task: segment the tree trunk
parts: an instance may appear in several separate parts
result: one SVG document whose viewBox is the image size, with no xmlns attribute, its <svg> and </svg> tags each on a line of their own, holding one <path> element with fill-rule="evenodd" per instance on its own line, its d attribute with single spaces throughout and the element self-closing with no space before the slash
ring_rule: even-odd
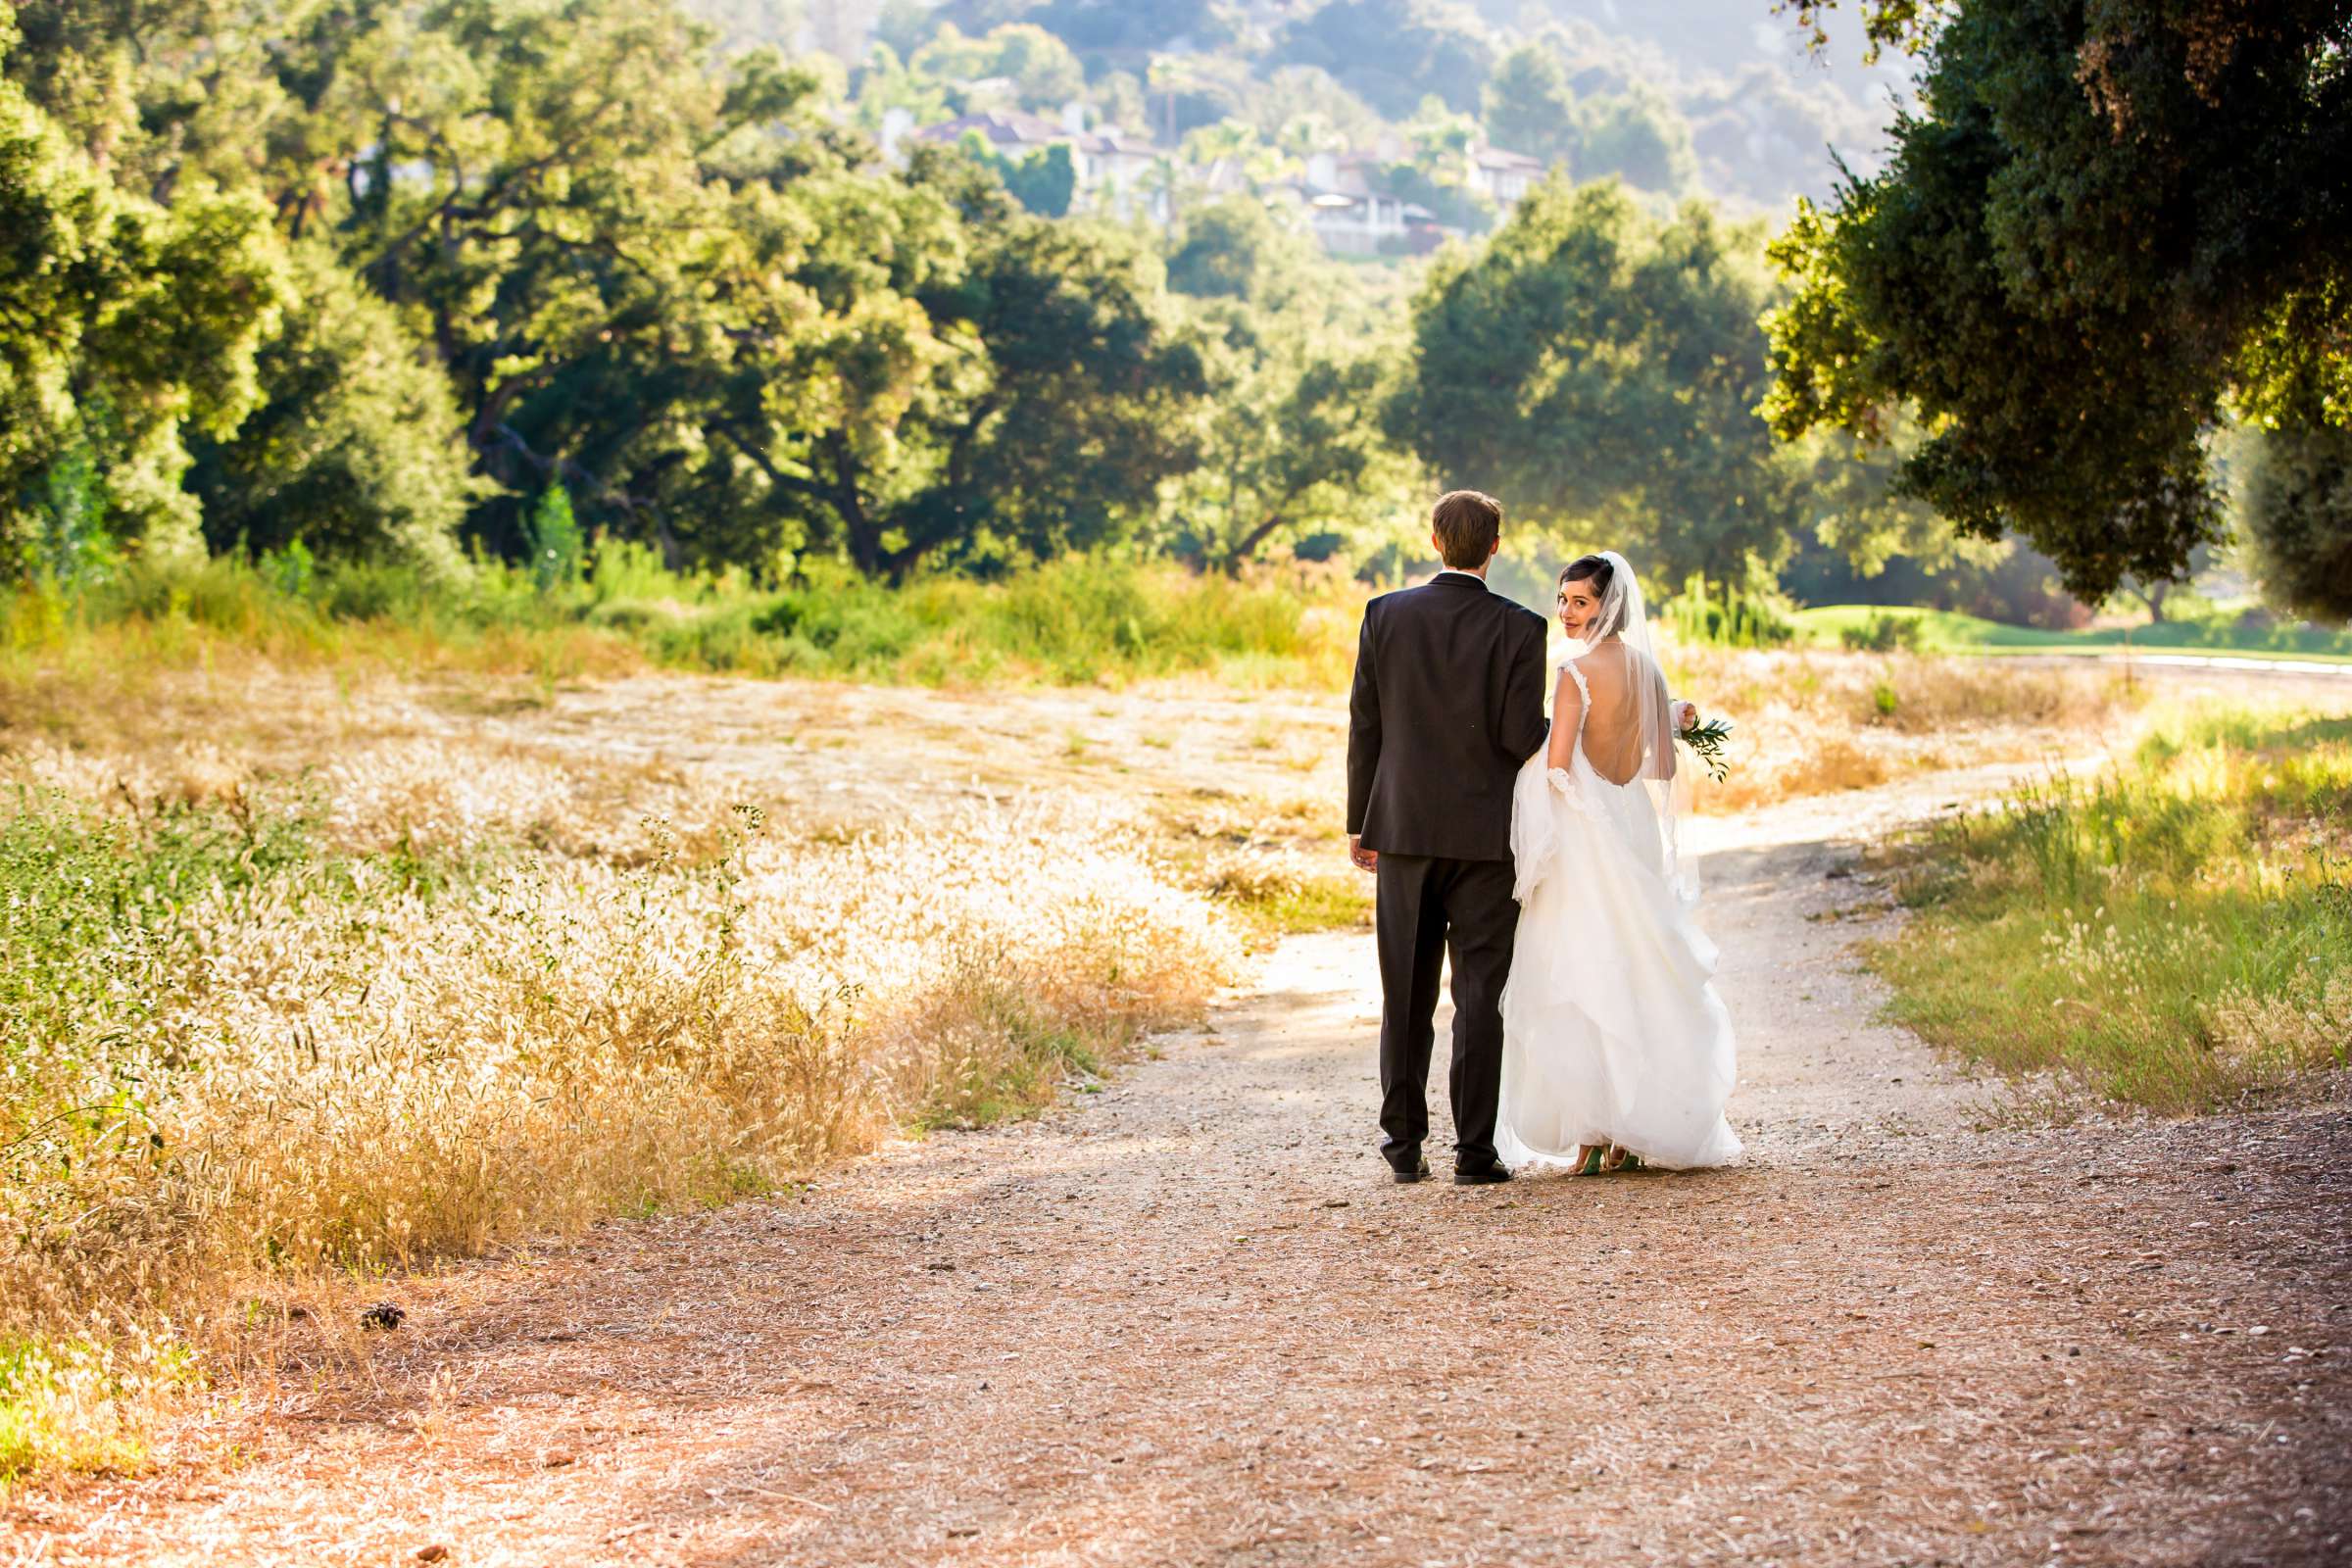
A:
<svg viewBox="0 0 2352 1568">
<path fill-rule="evenodd" d="M 858 572 L 870 578 L 885 570 L 886 563 L 881 541 L 883 526 L 868 514 L 858 488 L 859 471 L 857 458 L 844 432 L 835 429 L 822 437 L 821 446 L 831 467 L 830 482 L 823 486 L 823 493 L 841 518 L 844 542 Z"/>
<path fill-rule="evenodd" d="M 1229 577 L 1238 577 L 1242 567 L 1252 556 L 1256 548 L 1288 519 L 1283 512 L 1277 511 L 1268 514 L 1223 551 L 1219 568 Z"/>
</svg>

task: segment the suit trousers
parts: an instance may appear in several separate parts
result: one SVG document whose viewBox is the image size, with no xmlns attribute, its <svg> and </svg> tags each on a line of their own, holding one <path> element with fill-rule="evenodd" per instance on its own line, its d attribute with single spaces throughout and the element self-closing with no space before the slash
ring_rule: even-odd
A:
<svg viewBox="0 0 2352 1568">
<path fill-rule="evenodd" d="M 1376 937 L 1384 997 L 1380 1042 L 1382 1153 L 1394 1165 L 1410 1169 L 1428 1133 L 1427 1085 L 1442 964 L 1450 950 L 1454 1010 L 1448 1091 L 1456 1132 L 1456 1168 L 1474 1168 L 1494 1160 L 1503 1041 L 1500 999 L 1512 959 L 1519 907 L 1513 897 L 1513 864 L 1506 860 L 1477 860 L 1383 854 L 1376 866 Z"/>
</svg>

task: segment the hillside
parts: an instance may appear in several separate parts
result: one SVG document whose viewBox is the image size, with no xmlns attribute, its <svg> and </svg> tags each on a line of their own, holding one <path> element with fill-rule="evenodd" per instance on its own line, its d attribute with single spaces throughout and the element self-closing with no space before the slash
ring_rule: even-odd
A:
<svg viewBox="0 0 2352 1568">
<path fill-rule="evenodd" d="M 856 103 L 872 95 L 877 44 L 891 61 L 938 76 L 936 109 L 1004 106 L 1054 114 L 1078 101 L 1092 128 L 1128 131 L 1173 155 L 1188 135 L 1210 127 L 1247 127 L 1272 148 L 1375 151 L 1469 134 L 1587 178 L 1612 173 L 1665 198 L 1706 194 L 1738 213 L 1780 213 L 1796 195 L 1826 196 L 1840 159 L 1858 172 L 1876 168 L 1885 129 L 1909 79 L 1902 60 L 1864 64 L 1850 26 L 1832 24 L 1833 48 L 1810 53 L 1792 20 L 1773 13 L 1771 0 L 1549 0 L 1543 4 L 1489 0 L 1475 7 L 1428 0 L 1272 0 L 1161 4 L 1131 0 L 691 0 L 734 43 L 773 42 L 798 55 L 832 55 Z M 1013 72 L 984 43 L 1007 27 L 1025 37 Z M 1404 192 L 1448 219 L 1469 217 L 1421 192 Z"/>
</svg>

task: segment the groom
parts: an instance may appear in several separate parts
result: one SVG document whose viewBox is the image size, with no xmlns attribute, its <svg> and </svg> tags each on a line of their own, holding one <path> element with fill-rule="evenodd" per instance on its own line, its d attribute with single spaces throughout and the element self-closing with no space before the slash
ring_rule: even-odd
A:
<svg viewBox="0 0 2352 1568">
<path fill-rule="evenodd" d="M 1547 741 L 1544 705 L 1545 620 L 1485 586 L 1498 545 L 1502 507 L 1494 497 L 1464 489 L 1442 496 L 1432 511 L 1432 540 L 1446 567 L 1427 585 L 1380 596 L 1366 606 L 1350 700 L 1348 821 L 1350 858 L 1377 877 L 1376 932 L 1384 1001 L 1380 1042 L 1382 1152 L 1400 1183 L 1426 1180 L 1427 1084 L 1442 960 L 1450 948 L 1454 1013 L 1449 1088 L 1456 1134 L 1454 1183 L 1479 1186 L 1510 1179 L 1494 1149 L 1503 1039 L 1499 998 L 1509 971 L 1518 913 L 1509 835 L 1514 778 L 1521 764 Z"/>
</svg>

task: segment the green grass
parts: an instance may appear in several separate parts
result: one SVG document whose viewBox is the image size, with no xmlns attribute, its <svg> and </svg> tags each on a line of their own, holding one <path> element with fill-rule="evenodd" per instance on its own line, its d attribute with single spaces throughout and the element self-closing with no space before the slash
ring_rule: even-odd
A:
<svg viewBox="0 0 2352 1568">
<path fill-rule="evenodd" d="M 667 572 L 644 547 L 599 543 L 576 577 L 549 585 L 500 562 L 475 562 L 461 577 L 436 579 L 403 567 L 223 559 L 168 568 L 131 564 L 70 589 L 31 584 L 0 591 L 0 689 L 58 666 L 187 667 L 242 651 L 289 663 L 374 662 L 403 671 L 450 667 L 534 674 L 550 680 L 650 665 L 759 676 L 798 674 L 936 685 L 1090 684 L 1202 671 L 1244 685 L 1339 685 L 1352 659 L 1351 594 L 1276 577 L 1237 579 L 1106 556 L 1068 557 L 985 581 L 951 575 L 921 577 L 895 588 L 819 564 L 782 584 L 758 584 L 740 572 Z"/>
<path fill-rule="evenodd" d="M 2058 778 L 2019 790 L 1999 808 L 1936 826 L 1917 848 L 1900 889 L 1917 913 L 1899 936 L 1873 948 L 1872 964 L 1893 987 L 1892 1014 L 1934 1043 L 2009 1073 L 2055 1072 L 2100 1095 L 2164 1112 L 2213 1111 L 2352 1062 L 2352 719 L 2266 716 L 2239 711 L 2184 719 L 2159 730 L 2129 762 L 2096 779 Z"/>
<path fill-rule="evenodd" d="M 39 1469 L 62 1468 L 78 1471 L 122 1473 L 139 1469 L 147 1458 L 145 1432 L 159 1403 L 201 1381 L 190 1353 L 176 1342 L 142 1338 L 115 1346 L 81 1336 L 54 1339 L 0 1336 L 0 1495 L 15 1481 Z"/>
<path fill-rule="evenodd" d="M 301 801 L 292 808 L 258 809 L 242 796 L 231 809 L 160 806 L 134 823 L 100 815 L 59 794 L 19 789 L 0 812 L 0 1066 L 11 1056 L 51 1056 L 70 1048 L 86 1011 L 122 992 L 124 975 L 192 970 L 200 956 L 202 933 L 187 928 L 185 907 L 212 891 L 248 892 L 311 858 L 316 803 Z M 140 1021 L 172 998 L 148 992 L 134 998 Z"/>
<path fill-rule="evenodd" d="M 1954 612 L 1896 607 L 1844 605 L 1817 607 L 1799 612 L 1793 616 L 1800 644 L 1838 647 L 1848 631 L 1866 631 L 1877 618 L 1917 624 L 1919 650 L 1932 653 L 2082 653 L 2120 655 L 2126 651 L 2192 654 L 2259 660 L 2294 659 L 2352 663 L 2352 630 L 2294 624 L 2262 628 L 2223 619 L 2170 622 L 2126 628 L 2056 631 L 2001 623 Z"/>
<path fill-rule="evenodd" d="M 1054 1102 L 1064 1084 L 1087 1090 L 1100 1087 L 1104 1057 L 1078 1030 L 1048 1020 L 1022 993 L 975 970 L 967 998 L 977 1028 L 949 1029 L 945 1038 L 969 1043 L 948 1065 L 910 1120 L 917 1130 L 970 1129 L 1032 1117 Z"/>
<path fill-rule="evenodd" d="M 1373 879 L 1345 865 L 1336 842 L 1266 844 L 1248 834 L 1188 819 L 1180 812 L 1169 825 L 1174 844 L 1168 861 L 1186 883 L 1208 897 L 1235 919 L 1255 945 L 1268 946 L 1286 936 L 1369 926 L 1373 907 Z"/>
<path fill-rule="evenodd" d="M 1351 881 L 1333 876 L 1302 876 L 1285 884 L 1263 884 L 1227 896 L 1228 906 L 1261 935 L 1276 937 L 1369 925 L 1373 906 L 1371 878 L 1359 874 Z"/>
<path fill-rule="evenodd" d="M 141 1457 L 137 1445 L 122 1438 L 114 1421 L 114 1392 L 102 1385 L 111 1380 L 90 1375 L 101 1353 L 88 1347 L 64 1348 L 31 1339 L 0 1340 L 0 1485 L 63 1456 L 78 1469 L 129 1468 Z"/>
</svg>

